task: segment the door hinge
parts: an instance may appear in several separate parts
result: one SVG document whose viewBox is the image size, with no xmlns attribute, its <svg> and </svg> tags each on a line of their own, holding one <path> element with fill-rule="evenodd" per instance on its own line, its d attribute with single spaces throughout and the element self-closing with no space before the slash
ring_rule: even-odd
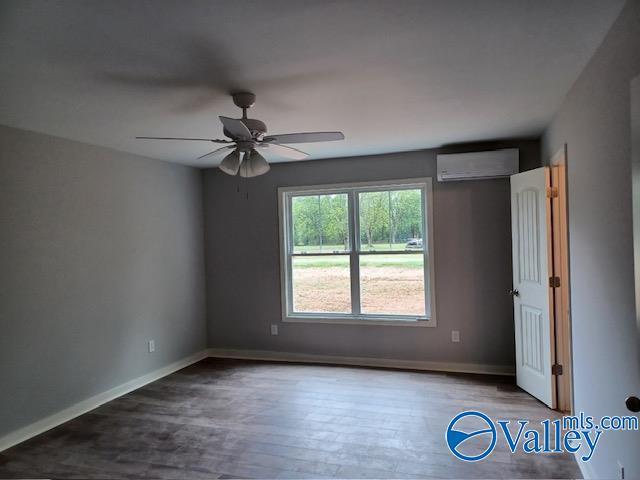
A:
<svg viewBox="0 0 640 480">
<path fill-rule="evenodd" d="M 558 191 L 557 187 L 547 187 L 546 192 L 547 199 L 548 198 L 557 198 L 559 194 L 558 195 Z"/>
<path fill-rule="evenodd" d="M 558 364 L 553 364 L 551 370 L 552 375 L 557 376 L 562 375 L 563 373 L 563 369 L 562 365 Z"/>
<path fill-rule="evenodd" d="M 557 276 L 551 276 L 553 277 L 549 277 L 549 287 L 552 288 L 556 288 L 560 287 L 560 278 Z"/>
</svg>

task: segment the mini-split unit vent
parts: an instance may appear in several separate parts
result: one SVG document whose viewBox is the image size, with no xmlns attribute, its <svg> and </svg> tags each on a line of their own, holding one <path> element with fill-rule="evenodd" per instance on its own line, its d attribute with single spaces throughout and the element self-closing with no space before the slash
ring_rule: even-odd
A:
<svg viewBox="0 0 640 480">
<path fill-rule="evenodd" d="M 439 182 L 489 179 L 507 177 L 519 172 L 519 149 L 502 149 L 500 150 L 454 154 L 441 154 L 437 155 L 437 178 Z"/>
</svg>

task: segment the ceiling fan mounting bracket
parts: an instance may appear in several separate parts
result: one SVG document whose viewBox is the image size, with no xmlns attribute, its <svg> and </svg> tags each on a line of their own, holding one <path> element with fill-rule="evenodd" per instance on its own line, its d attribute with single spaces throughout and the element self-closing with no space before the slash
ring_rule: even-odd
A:
<svg viewBox="0 0 640 480">
<path fill-rule="evenodd" d="M 256 98 L 255 94 L 248 92 L 237 92 L 232 94 L 233 101 L 235 105 L 244 110 L 251 108 L 255 104 Z"/>
</svg>

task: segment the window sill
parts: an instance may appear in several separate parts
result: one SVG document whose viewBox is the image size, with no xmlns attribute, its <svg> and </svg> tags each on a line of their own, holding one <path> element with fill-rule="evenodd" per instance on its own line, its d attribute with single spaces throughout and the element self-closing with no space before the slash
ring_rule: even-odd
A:
<svg viewBox="0 0 640 480">
<path fill-rule="evenodd" d="M 282 321 L 289 323 L 302 323 L 325 324 L 360 325 L 375 325 L 388 326 L 411 327 L 435 327 L 436 323 L 435 318 L 426 318 L 422 319 L 408 318 L 389 319 L 379 318 L 328 317 L 312 316 L 285 316 Z"/>
</svg>

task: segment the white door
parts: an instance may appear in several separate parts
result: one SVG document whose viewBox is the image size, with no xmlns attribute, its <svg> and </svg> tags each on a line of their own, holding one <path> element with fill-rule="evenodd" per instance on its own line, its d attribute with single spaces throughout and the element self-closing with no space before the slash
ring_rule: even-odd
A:
<svg viewBox="0 0 640 480">
<path fill-rule="evenodd" d="M 513 295 L 516 348 L 516 373 L 518 386 L 551 407 L 555 409 L 555 380 L 551 373 L 554 360 L 553 318 L 550 314 L 550 294 L 549 279 L 551 268 L 551 254 L 548 219 L 549 215 L 547 205 L 547 187 L 550 183 L 548 167 L 544 167 L 511 176 L 512 241 L 513 245 Z"/>
</svg>

